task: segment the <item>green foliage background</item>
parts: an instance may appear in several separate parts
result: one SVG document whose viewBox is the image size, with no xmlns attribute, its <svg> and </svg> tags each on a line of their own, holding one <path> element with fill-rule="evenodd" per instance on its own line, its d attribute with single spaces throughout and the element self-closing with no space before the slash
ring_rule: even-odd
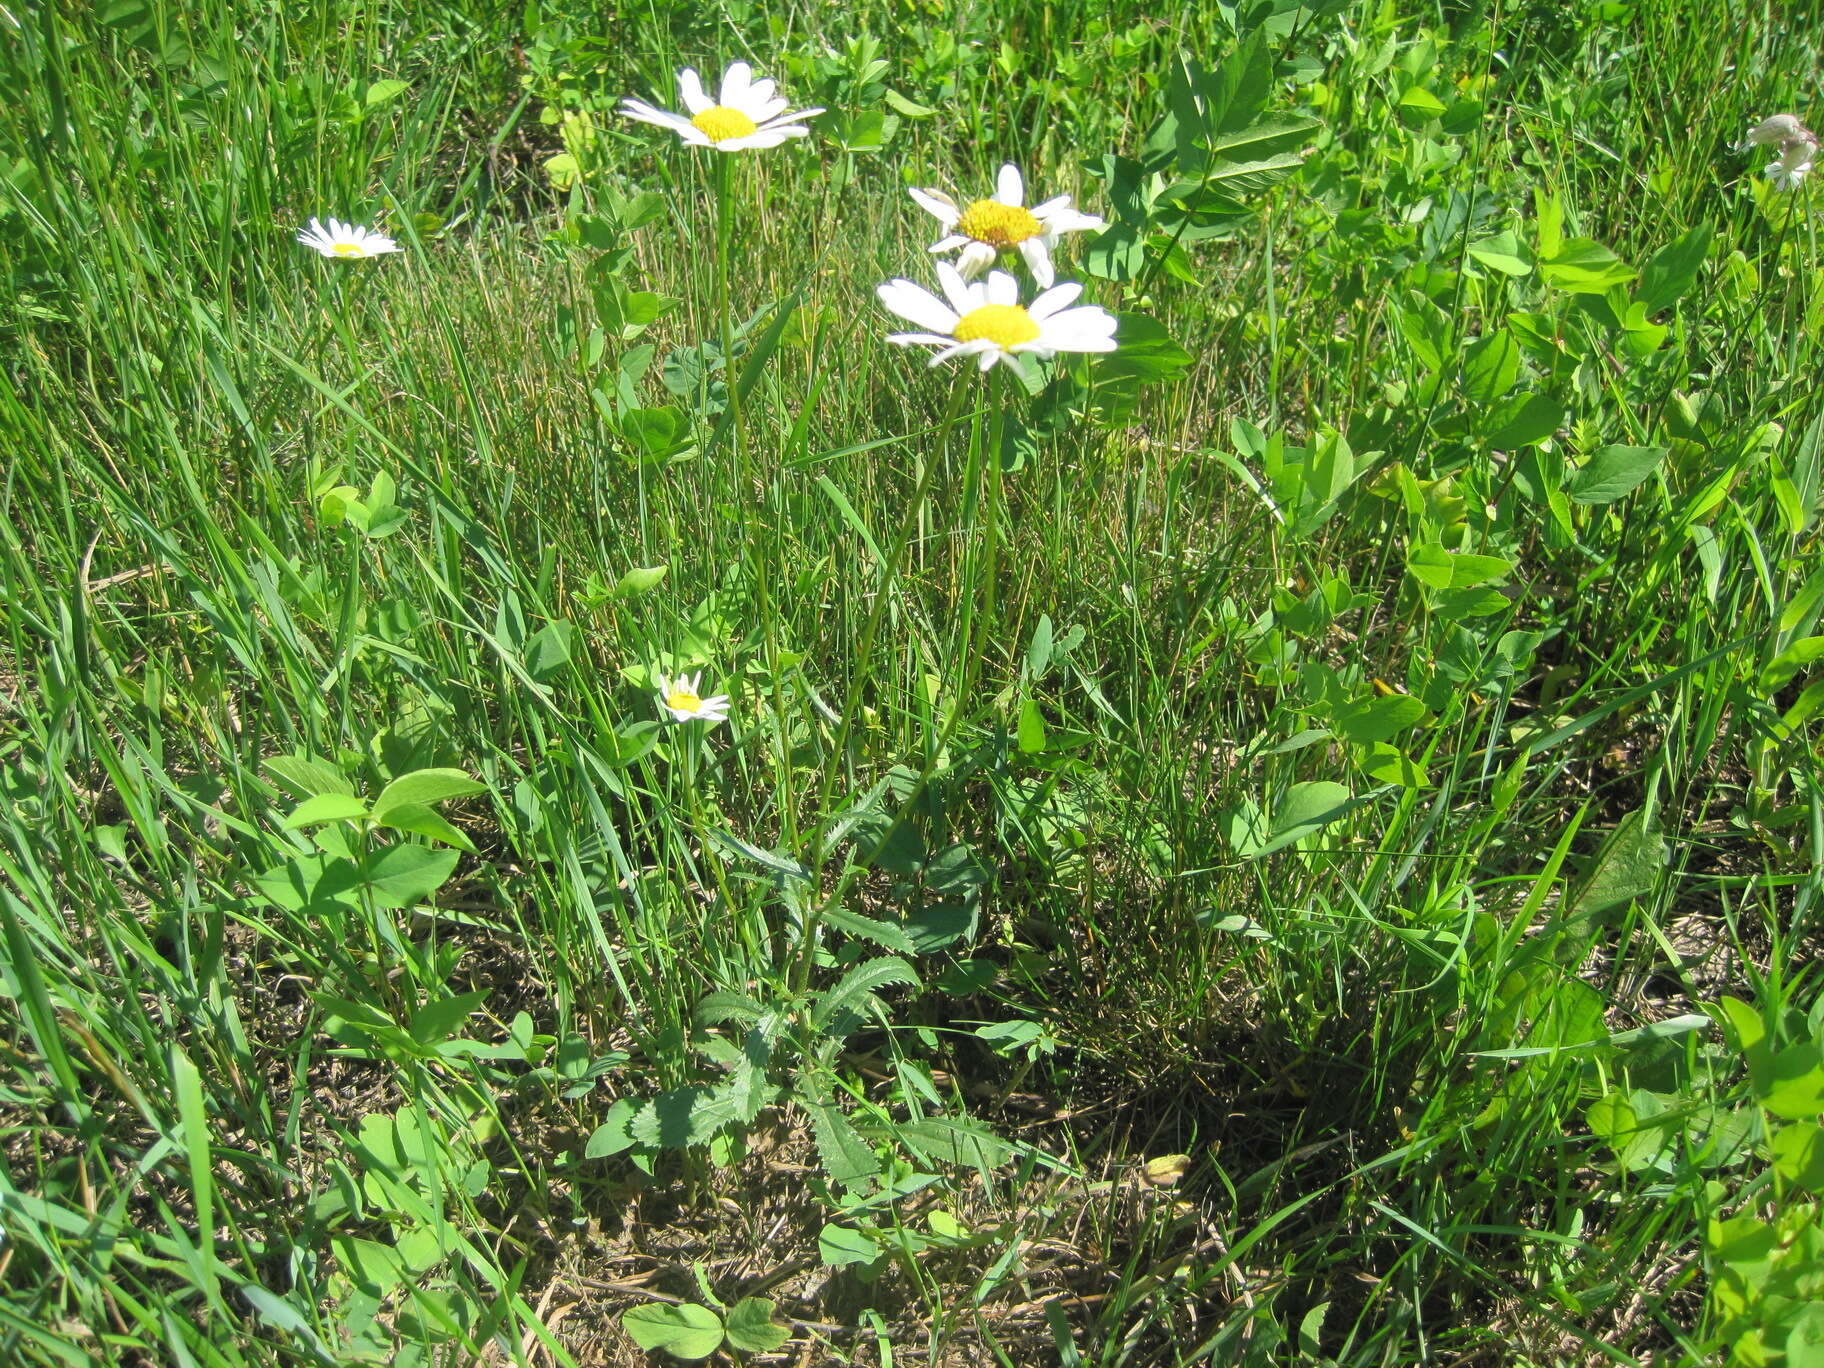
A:
<svg viewBox="0 0 1824 1368">
<path fill-rule="evenodd" d="M 962 3 L 189 6 L 120 2 L 0 10 L 0 765 L 0 1360 L 33 1364 L 641 1363 L 652 1353 L 774 1363 L 1824 1363 L 1817 1194 L 1824 1182 L 1824 1000 L 1818 996 L 1820 463 L 1818 190 L 1775 193 L 1737 139 L 1773 111 L 1816 120 L 1820 17 L 1812 4 Z M 929 221 L 905 187 L 980 193 L 1005 159 L 1111 224 L 1062 248 L 1061 273 L 1122 318 L 1122 352 L 979 380 L 885 345 L 877 282 L 929 278 Z M 717 163 L 613 112 L 742 56 L 824 114 L 806 141 Z M 393 232 L 401 255 L 330 263 L 292 241 L 307 218 L 335 214 Z M 725 727 L 661 727 L 652 681 L 686 668 L 733 701 Z"/>
</svg>

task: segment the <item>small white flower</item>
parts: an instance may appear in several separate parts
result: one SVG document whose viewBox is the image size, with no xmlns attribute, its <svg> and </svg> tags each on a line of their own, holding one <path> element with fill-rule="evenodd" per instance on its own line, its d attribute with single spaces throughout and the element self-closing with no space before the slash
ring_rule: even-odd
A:
<svg viewBox="0 0 1824 1368">
<path fill-rule="evenodd" d="M 669 679 L 660 673 L 654 677 L 659 705 L 674 721 L 681 722 L 704 720 L 713 724 L 727 719 L 730 701 L 726 694 L 705 698 L 700 695 L 701 671 L 695 675 L 680 675 Z"/>
<path fill-rule="evenodd" d="M 1791 139 L 1784 144 L 1780 159 L 1767 165 L 1764 173 L 1775 189 L 1787 192 L 1795 191 L 1813 169 L 1818 146 L 1816 139 L 1808 137 Z"/>
<path fill-rule="evenodd" d="M 908 280 L 896 279 L 877 287 L 877 295 L 885 308 L 929 331 L 889 334 L 887 341 L 900 345 L 925 345 L 939 348 L 930 363 L 933 367 L 958 356 L 979 357 L 980 370 L 987 372 L 998 360 L 1014 367 L 1019 354 L 1048 357 L 1060 352 L 1104 352 L 1116 349 L 1114 316 L 1096 306 L 1070 307 L 1083 287 L 1069 282 L 1043 291 L 1026 306 L 1020 305 L 1017 281 L 1006 272 L 991 272 L 984 283 L 968 283 L 951 263 L 939 262 L 936 269 L 945 299 Z"/>
<path fill-rule="evenodd" d="M 689 116 L 666 111 L 631 97 L 623 100 L 620 112 L 625 117 L 673 130 L 689 145 L 717 148 L 723 152 L 776 147 L 790 138 L 807 136 L 809 129 L 796 121 L 825 112 L 819 107 L 788 113 L 786 99 L 775 97 L 776 83 L 771 79 L 754 80 L 749 64 L 738 60 L 726 68 L 716 100 L 710 100 L 695 69 L 685 68 L 678 75 L 680 98 Z"/>
<path fill-rule="evenodd" d="M 364 227 L 344 222 L 331 217 L 326 224 L 313 216 L 306 229 L 297 234 L 298 242 L 317 251 L 326 258 L 361 259 L 401 251 L 394 239 Z"/>
<path fill-rule="evenodd" d="M 1000 167 L 995 197 L 976 200 L 961 209 L 952 198 L 938 189 L 909 189 L 912 199 L 939 219 L 947 234 L 928 250 L 938 254 L 961 248 L 955 263 L 965 279 L 973 279 L 993 265 L 1002 250 L 1018 250 L 1039 287 L 1050 288 L 1055 277 L 1050 254 L 1061 234 L 1103 228 L 1103 219 L 1073 209 L 1070 195 L 1059 195 L 1029 209 L 1024 206 L 1024 185 L 1019 169 L 1010 163 Z"/>
</svg>

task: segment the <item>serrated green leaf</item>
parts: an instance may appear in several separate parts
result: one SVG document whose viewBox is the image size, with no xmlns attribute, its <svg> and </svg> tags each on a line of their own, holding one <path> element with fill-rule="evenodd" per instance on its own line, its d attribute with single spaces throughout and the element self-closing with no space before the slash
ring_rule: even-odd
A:
<svg viewBox="0 0 1824 1368">
<path fill-rule="evenodd" d="M 813 1020 L 821 1028 L 848 1014 L 865 1015 L 878 989 L 896 983 L 917 987 L 920 981 L 916 973 L 906 961 L 895 956 L 883 956 L 855 966 L 833 987 L 818 998 L 813 1009 Z"/>
<path fill-rule="evenodd" d="M 920 1157 L 956 1166 L 990 1170 L 1010 1161 L 1016 1151 L 1011 1144 L 976 1122 L 935 1116 L 902 1123 L 893 1128 L 892 1135 L 908 1149 Z"/>
<path fill-rule="evenodd" d="M 832 1181 L 845 1188 L 854 1189 L 871 1186 L 878 1176 L 880 1161 L 872 1146 L 867 1143 L 833 1101 L 809 1098 L 800 1094 L 798 1100 L 810 1117 L 818 1155 L 826 1173 Z"/>
</svg>

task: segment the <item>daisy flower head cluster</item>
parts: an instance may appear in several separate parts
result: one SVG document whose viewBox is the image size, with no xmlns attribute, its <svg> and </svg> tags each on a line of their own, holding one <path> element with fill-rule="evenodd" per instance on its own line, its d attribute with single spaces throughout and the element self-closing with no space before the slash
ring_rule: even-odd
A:
<svg viewBox="0 0 1824 1368">
<path fill-rule="evenodd" d="M 1056 280 L 1050 253 L 1062 234 L 1104 228 L 1103 219 L 1074 209 L 1070 195 L 1057 195 L 1029 208 L 1025 207 L 1025 185 L 1019 167 L 1008 162 L 999 169 L 994 196 L 974 200 L 961 207 L 947 194 L 936 188 L 910 188 L 911 198 L 938 219 L 946 234 L 929 249 L 934 255 L 959 250 L 954 263 L 964 279 L 975 279 L 995 263 L 1002 252 L 1017 251 L 1040 288 L 1049 288 Z"/>
<path fill-rule="evenodd" d="M 693 675 L 681 674 L 674 677 L 656 673 L 653 679 L 659 709 L 673 721 L 680 723 L 701 720 L 714 724 L 727 719 L 730 701 L 728 695 L 716 695 L 706 698 L 701 693 L 702 672 Z"/>
<path fill-rule="evenodd" d="M 941 260 L 935 265 L 941 294 L 901 277 L 877 286 L 877 297 L 888 311 L 916 325 L 921 331 L 888 334 L 895 345 L 935 347 L 930 364 L 936 366 L 957 358 L 973 358 L 985 374 L 998 362 L 1017 369 L 1022 355 L 1044 359 L 1060 354 L 1115 351 L 1116 318 L 1101 307 L 1076 304 L 1083 288 L 1075 282 L 1056 284 L 1051 252 L 1062 234 L 1102 228 L 1103 219 L 1077 211 L 1066 194 L 1026 208 L 1024 180 L 1017 166 L 1006 163 L 997 177 L 996 196 L 960 206 L 941 190 L 911 189 L 914 201 L 938 218 L 946 232 L 929 250 L 939 255 L 957 250 L 955 261 Z M 1011 273 L 991 268 L 1006 251 L 1018 253 L 1039 292 L 1023 303 L 1019 283 Z"/>
<path fill-rule="evenodd" d="M 729 65 L 712 100 L 694 69 L 684 68 L 678 75 L 679 97 L 686 113 L 675 113 L 633 98 L 624 98 L 620 111 L 624 117 L 672 130 L 687 144 L 729 152 L 777 147 L 789 139 L 807 136 L 810 129 L 799 121 L 825 112 L 820 107 L 790 112 L 787 101 L 776 94 L 776 83 L 770 79 L 755 80 L 749 63 L 737 60 Z"/>
<path fill-rule="evenodd" d="M 1765 166 L 1764 173 L 1775 189 L 1788 192 L 1796 190 L 1813 170 L 1819 145 L 1819 138 L 1793 114 L 1776 114 L 1755 125 L 1737 147 L 1744 152 L 1754 147 L 1778 147 L 1779 157 Z"/>
<path fill-rule="evenodd" d="M 297 235 L 297 241 L 329 259 L 365 259 L 402 250 L 393 239 L 376 231 L 331 217 L 326 224 L 314 216 L 305 229 Z"/>
</svg>

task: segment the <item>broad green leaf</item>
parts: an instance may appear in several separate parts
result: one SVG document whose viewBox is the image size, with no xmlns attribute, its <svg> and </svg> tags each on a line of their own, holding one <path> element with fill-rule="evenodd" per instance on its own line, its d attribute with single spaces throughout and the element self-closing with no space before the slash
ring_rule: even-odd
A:
<svg viewBox="0 0 1824 1368">
<path fill-rule="evenodd" d="M 367 87 L 365 94 L 365 102 L 370 108 L 392 100 L 410 89 L 409 82 L 397 79 L 384 79 L 373 83 Z"/>
<path fill-rule="evenodd" d="M 836 1268 L 870 1264 L 881 1257 L 883 1250 L 879 1243 L 870 1235 L 854 1228 L 831 1223 L 825 1225 L 820 1233 L 818 1244 L 819 1254 L 824 1264 Z"/>
<path fill-rule="evenodd" d="M 1773 659 L 1761 673 L 1759 682 L 1762 689 L 1770 693 L 1784 686 L 1798 673 L 1824 656 L 1824 635 L 1807 637 L 1793 643 Z"/>
<path fill-rule="evenodd" d="M 721 1347 L 724 1337 L 724 1328 L 720 1317 L 707 1307 L 687 1303 L 680 1305 L 652 1304 L 633 1307 L 622 1313 L 621 1326 L 640 1347 L 648 1351 L 661 1350 L 677 1358 L 689 1361 L 706 1359 Z"/>
<path fill-rule="evenodd" d="M 726 1329 L 727 1342 L 734 1348 L 748 1353 L 772 1353 L 791 1339 L 791 1331 L 772 1320 L 776 1305 L 770 1298 L 748 1297 L 735 1304 L 727 1314 Z"/>
<path fill-rule="evenodd" d="M 1509 276 L 1520 277 L 1531 273 L 1533 267 L 1528 250 L 1511 229 L 1471 244 L 1467 250 L 1469 255 L 1475 260 Z"/>
<path fill-rule="evenodd" d="M 575 630 L 571 623 L 559 620 L 551 622 L 537 633 L 525 644 L 524 657 L 527 673 L 536 681 L 543 682 L 551 678 L 571 659 Z"/>
<path fill-rule="evenodd" d="M 423 805 L 406 804 L 393 807 L 379 825 L 390 829 L 424 836 L 472 854 L 477 852 L 471 840 L 432 808 Z"/>
<path fill-rule="evenodd" d="M 1042 614 L 1035 628 L 1025 656 L 1025 668 L 1028 679 L 1036 681 L 1044 675 L 1050 663 L 1054 639 L 1053 623 L 1049 615 Z"/>
<path fill-rule="evenodd" d="M 834 986 L 817 999 L 813 1009 L 813 1019 L 820 1028 L 828 1028 L 840 1017 L 850 1014 L 865 1015 L 876 991 L 891 984 L 916 986 L 920 983 L 917 974 L 906 961 L 895 956 L 883 956 L 855 966 Z"/>
<path fill-rule="evenodd" d="M 1512 334 L 1506 328 L 1498 328 L 1470 345 L 1466 350 L 1462 366 L 1462 393 L 1470 402 L 1481 405 L 1491 404 L 1508 393 L 1518 377 L 1520 365 L 1520 350 Z"/>
<path fill-rule="evenodd" d="M 706 1143 L 720 1130 L 738 1119 L 740 1109 L 733 1090 L 729 1087 L 697 1084 L 664 1092 L 642 1105 L 629 1122 L 627 1132 L 640 1145 L 667 1148 L 681 1148 Z"/>
<path fill-rule="evenodd" d="M 481 1007 L 488 995 L 485 991 L 474 991 L 429 1002 L 412 1017 L 409 1029 L 413 1038 L 422 1044 L 435 1044 L 455 1035 L 473 1013 Z"/>
<path fill-rule="evenodd" d="M 1437 543 L 1418 543 L 1410 548 L 1407 558 L 1407 569 L 1414 577 L 1433 589 L 1446 590 L 1472 588 L 1505 578 L 1512 568 L 1512 563 L 1504 558 L 1450 550 Z"/>
<path fill-rule="evenodd" d="M 1571 499 L 1582 504 L 1607 504 L 1622 498 L 1650 476 L 1667 455 L 1666 447 L 1609 445 L 1601 448 L 1573 475 L 1566 488 Z"/>
<path fill-rule="evenodd" d="M 1564 241 L 1556 251 L 1542 258 L 1541 269 L 1547 282 L 1569 292 L 1601 295 L 1616 286 L 1625 284 L 1634 278 L 1635 272 L 1606 247 L 1590 239 L 1577 238 Z"/>
<path fill-rule="evenodd" d="M 1333 718 L 1333 725 L 1338 734 L 1351 741 L 1364 744 L 1384 741 L 1414 725 L 1426 715 L 1426 708 L 1421 701 L 1408 695 L 1392 695 L 1357 700 L 1340 709 Z"/>
<path fill-rule="evenodd" d="M 613 592 L 616 597 L 625 598 L 644 593 L 656 587 L 665 577 L 668 571 L 667 564 L 650 567 L 638 567 L 630 569 L 621 576 L 614 587 Z"/>
<path fill-rule="evenodd" d="M 584 1158 L 591 1159 L 612 1156 L 632 1147 L 636 1142 L 629 1131 L 629 1124 L 640 1105 L 630 1098 L 621 1098 L 611 1106 L 605 1120 L 590 1135 L 585 1145 Z"/>
<path fill-rule="evenodd" d="M 460 853 L 456 850 L 433 849 L 424 845 L 402 843 L 388 848 L 369 866 L 367 884 L 376 903 L 382 907 L 404 908 L 413 906 L 425 900 L 446 882 L 460 860 Z"/>
<path fill-rule="evenodd" d="M 1673 305 L 1694 287 L 1711 242 L 1714 231 L 1707 222 L 1692 228 L 1656 253 L 1644 267 L 1635 296 L 1648 313 L 1656 313 Z"/>
<path fill-rule="evenodd" d="M 368 815 L 367 805 L 351 795 L 324 793 L 303 802 L 284 820 L 283 829 L 294 830 L 335 821 L 360 819 Z"/>
<path fill-rule="evenodd" d="M 1757 1097 L 1768 1111 L 1788 1120 L 1811 1119 L 1824 1112 L 1824 1053 L 1812 1042 L 1799 1042 L 1780 1050 L 1765 1061 L 1763 1068 L 1755 1069 L 1755 1060 L 1750 1059 L 1750 1075 Z"/>
<path fill-rule="evenodd" d="M 1022 753 L 1029 754 L 1042 753 L 1046 748 L 1046 730 L 1044 721 L 1037 704 L 1031 698 L 1022 701 L 1017 724 L 1017 746 Z"/>
<path fill-rule="evenodd" d="M 376 821 L 384 823 L 392 809 L 408 805 L 428 805 L 485 791 L 486 786 L 476 781 L 461 770 L 445 768 L 433 768 L 415 771 L 395 779 L 384 788 L 374 804 L 373 814 Z"/>
<path fill-rule="evenodd" d="M 1787 1124 L 1774 1135 L 1769 1145 L 1772 1167 L 1787 1181 L 1816 1193 L 1824 1194 L 1824 1129 L 1813 1122 L 1800 1120 Z"/>
<path fill-rule="evenodd" d="M 867 940 L 888 950 L 903 955 L 912 955 L 920 952 L 912 937 L 902 926 L 868 917 L 841 907 L 834 907 L 825 909 L 822 919 L 826 925 Z"/>
<path fill-rule="evenodd" d="M 1269 853 L 1313 833 L 1344 815 L 1353 798 L 1349 789 L 1332 781 L 1310 781 L 1293 785 L 1273 811 L 1269 840 L 1260 853 Z"/>
<path fill-rule="evenodd" d="M 1513 396 L 1488 410 L 1483 439 L 1492 449 L 1510 451 L 1538 443 L 1551 435 L 1564 423 L 1567 413 L 1563 406 L 1544 394 L 1523 394 Z"/>
</svg>

